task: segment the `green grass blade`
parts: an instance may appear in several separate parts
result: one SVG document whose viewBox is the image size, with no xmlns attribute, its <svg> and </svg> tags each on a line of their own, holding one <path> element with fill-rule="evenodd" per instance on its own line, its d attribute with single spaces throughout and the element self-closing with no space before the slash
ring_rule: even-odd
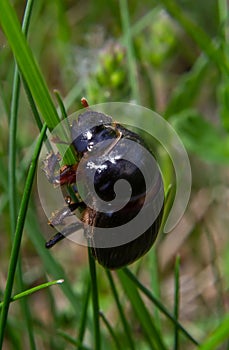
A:
<svg viewBox="0 0 229 350">
<path fill-rule="evenodd" d="M 179 348 L 179 329 L 178 325 L 179 313 L 179 290 L 180 292 L 179 279 L 180 262 L 180 258 L 181 257 L 177 256 L 175 266 L 175 275 L 174 273 L 175 280 L 175 286 L 174 291 L 175 289 L 174 298 L 174 316 L 177 322 L 175 325 L 174 334 L 174 350 L 178 350 Z"/>
<path fill-rule="evenodd" d="M 160 297 L 160 283 L 158 271 L 158 260 L 157 253 L 155 247 L 153 247 L 149 255 L 149 262 L 151 270 L 151 285 L 155 295 L 159 300 Z M 159 312 L 159 311 L 155 306 L 154 314 L 154 318 L 157 325 L 158 330 L 162 335 L 161 322 Z"/>
<path fill-rule="evenodd" d="M 9 195 L 10 219 L 13 234 L 16 226 L 16 203 L 15 199 L 16 187 L 16 153 L 17 155 L 16 148 L 16 141 L 17 121 L 19 100 L 20 86 L 20 79 L 18 69 L 16 65 L 15 66 L 13 83 L 12 96 L 10 115 L 10 122 L 9 145 Z M 34 0 L 29 0 L 27 3 L 24 15 L 22 26 L 22 31 L 27 35 L 33 4 Z"/>
<path fill-rule="evenodd" d="M 30 347 L 31 350 L 36 350 L 36 344 L 35 340 L 34 329 L 32 319 L 32 315 L 30 311 L 29 305 L 26 298 L 22 298 L 20 301 L 21 305 L 22 313 L 24 315 L 25 321 L 25 325 L 27 329 L 29 339 Z M 16 284 L 19 288 L 24 289 L 24 284 L 23 277 L 22 266 L 20 256 L 18 259 L 17 266 L 18 264 L 17 272 L 15 278 Z"/>
<path fill-rule="evenodd" d="M 82 304 L 82 313 L 80 322 L 78 338 L 77 340 L 82 344 L 83 342 L 84 337 L 86 329 L 87 318 L 88 314 L 88 310 L 89 302 L 91 291 L 91 284 L 89 281 L 87 284 L 86 290 L 84 294 L 85 295 Z M 82 350 L 82 347 L 79 347 L 79 350 Z"/>
<path fill-rule="evenodd" d="M 228 132 L 229 130 L 229 120 L 228 116 L 229 112 L 229 75 L 227 74 L 222 74 L 221 79 L 221 83 L 219 87 L 219 94 L 218 94 L 220 110 L 220 114 L 224 127 Z M 221 40 L 222 50 L 223 51 L 225 56 L 228 58 L 229 50 L 228 26 L 228 2 L 225 0 L 218 0 L 219 17 L 220 27 Z"/>
<path fill-rule="evenodd" d="M 209 62 L 208 58 L 204 55 L 200 55 L 193 66 L 190 72 L 185 74 L 178 82 L 178 84 L 172 93 L 172 95 L 166 107 L 164 114 L 165 119 L 169 119 L 170 116 L 175 114 L 191 106 L 196 97 L 198 97 L 202 84 L 204 78 L 208 72 Z"/>
<path fill-rule="evenodd" d="M 66 110 L 68 110 L 70 108 L 75 101 L 80 100 L 80 97 L 82 97 L 83 88 L 83 84 L 77 83 L 79 84 L 75 84 L 64 99 L 64 102 L 63 100 Z"/>
<path fill-rule="evenodd" d="M 45 136 L 47 127 L 45 124 L 40 134 L 36 145 L 31 163 L 26 181 L 25 187 L 19 211 L 15 234 L 11 254 L 8 274 L 6 286 L 4 295 L 3 304 L 0 321 L 0 348 L 2 347 L 7 317 L 14 279 L 16 269 L 19 253 L 21 241 L 25 220 L 29 201 L 36 169 L 37 163 L 41 148 L 43 140 Z"/>
<path fill-rule="evenodd" d="M 32 95 L 27 84 L 25 80 L 23 78 L 23 84 L 25 92 L 27 96 L 27 98 L 29 103 L 34 117 L 39 130 L 41 131 L 43 124 L 42 122 L 37 108 Z"/>
<path fill-rule="evenodd" d="M 226 48 L 229 39 L 228 38 L 227 31 L 228 11 L 228 1 L 226 0 L 218 0 L 218 4 L 219 20 L 221 26 L 222 40 L 223 48 Z"/>
<path fill-rule="evenodd" d="M 52 281 L 51 282 L 47 282 L 32 288 L 26 290 L 13 296 L 10 301 L 11 302 L 13 302 L 19 300 L 36 292 L 42 289 L 49 287 L 53 285 L 60 284 L 61 284 L 65 281 L 62 279 L 58 280 Z M 3 302 L 0 302 L 0 309 L 2 308 L 3 304 Z"/>
<path fill-rule="evenodd" d="M 152 24 L 152 23 L 157 17 L 161 11 L 161 7 L 160 6 L 156 6 L 158 7 L 155 7 L 144 15 L 135 23 L 131 26 L 130 31 L 132 37 L 136 36 L 137 35 L 143 31 L 146 27 Z"/>
<path fill-rule="evenodd" d="M 224 72 L 229 75 L 229 66 L 227 61 L 221 50 L 215 44 L 211 38 L 206 34 L 204 30 L 186 16 L 185 15 L 177 4 L 174 0 L 161 0 L 161 2 L 172 16 L 180 23 L 182 27 L 192 38 L 213 62 L 216 64 L 220 71 Z"/>
<path fill-rule="evenodd" d="M 60 94 L 58 90 L 54 90 L 54 93 L 57 99 L 59 106 L 61 114 L 61 118 L 62 120 L 67 118 L 67 115 L 63 100 L 62 99 Z"/>
<path fill-rule="evenodd" d="M 221 322 L 221 323 L 207 338 L 202 344 L 199 348 L 199 350 L 213 350 L 218 349 L 218 346 L 224 342 L 226 340 L 228 340 L 229 328 L 229 313 Z"/>
<path fill-rule="evenodd" d="M 47 125 L 50 129 L 54 128 L 59 122 L 59 118 L 45 82 L 31 51 L 27 43 L 25 36 L 22 32 L 18 19 L 15 12 L 10 4 L 8 0 L 2 0 L 0 3 L 0 21 L 3 29 L 13 52 L 19 67 L 27 83 L 35 101 Z"/>
<path fill-rule="evenodd" d="M 45 249 L 45 241 L 43 237 L 40 233 L 40 228 L 37 222 L 37 218 L 35 214 L 34 207 L 33 209 L 29 208 L 28 215 L 26 222 L 26 228 L 27 234 L 33 245 L 40 257 L 44 265 L 45 271 L 56 279 L 64 279 L 65 283 L 61 287 L 64 293 L 71 304 L 72 307 L 75 311 L 76 315 L 78 315 L 81 305 L 80 300 L 80 296 L 73 292 L 72 286 L 67 275 L 65 274 L 64 270 L 60 264 L 54 259 L 50 250 Z"/>
<path fill-rule="evenodd" d="M 115 333 L 106 317 L 105 316 L 101 311 L 100 314 L 100 315 L 108 330 L 112 338 L 113 339 L 117 349 L 121 349 L 121 344 L 119 342 L 118 338 Z"/>
<path fill-rule="evenodd" d="M 19 333 L 17 328 L 17 324 L 14 323 L 18 323 L 18 319 L 14 319 L 9 318 L 7 326 L 7 330 L 10 335 L 11 349 L 24 350 L 24 348 L 22 344 L 23 340 L 20 333 Z"/>
<path fill-rule="evenodd" d="M 143 331 L 149 344 L 151 349 L 160 350 L 165 350 L 166 348 L 152 319 L 136 287 L 132 280 L 126 278 L 126 273 L 122 270 L 118 270 L 117 273 L 118 277 L 131 304 L 136 314 Z"/>
<path fill-rule="evenodd" d="M 20 80 L 17 67 L 15 68 L 13 83 L 12 100 L 11 104 L 10 121 L 9 146 L 9 160 L 8 167 L 9 181 L 8 185 L 9 197 L 9 206 L 10 218 L 12 237 L 14 233 L 16 225 L 16 215 L 17 217 L 16 209 L 16 205 L 17 201 L 15 200 L 16 186 L 16 157 L 17 153 L 16 148 L 16 142 L 17 120 L 18 106 L 19 100 Z"/>
<path fill-rule="evenodd" d="M 16 65 L 15 66 L 13 83 L 11 104 L 10 115 L 10 122 L 9 145 L 9 162 L 8 166 L 9 182 L 8 190 L 9 194 L 9 209 L 10 213 L 11 233 L 12 238 L 15 232 L 16 224 L 16 220 L 17 210 L 16 206 L 17 202 L 15 199 L 15 194 L 17 193 L 16 186 L 16 161 L 17 149 L 16 143 L 17 121 L 19 100 L 20 86 L 20 79 L 18 69 Z M 21 300 L 22 313 L 24 314 L 25 322 L 27 329 L 29 337 L 30 346 L 31 350 L 35 350 L 36 346 L 33 328 L 31 320 L 32 318 L 28 304 L 26 299 Z M 28 0 L 25 10 L 22 26 L 22 31 L 27 35 L 31 16 L 34 0 Z M 19 257 L 18 262 L 18 268 L 16 276 L 16 282 L 18 286 L 21 291 L 24 287 L 22 274 L 21 261 Z"/>
<path fill-rule="evenodd" d="M 96 350 L 100 350 L 101 348 L 100 326 L 99 317 L 99 303 L 98 290 L 97 283 L 96 270 L 95 261 L 91 254 L 90 247 L 88 247 L 88 255 L 90 271 L 91 280 L 92 296 L 93 313 L 94 329 L 94 349 Z"/>
<path fill-rule="evenodd" d="M 72 337 L 64 332 L 60 331 L 56 332 L 62 337 L 70 344 L 74 345 L 76 347 L 80 348 L 82 350 L 92 350 L 92 349 L 88 347 L 81 344 L 80 342 L 76 340 Z"/>
<path fill-rule="evenodd" d="M 7 0 L 2 0 L 0 3 L 0 22 L 10 45 L 13 52 L 19 68 L 28 86 L 34 100 L 49 129 L 52 130 L 60 121 L 58 115 L 44 79 L 36 62 L 30 48 L 27 43 L 24 33 L 22 33 L 21 27 L 15 12 L 10 4 Z M 69 148 L 64 156 L 66 164 L 72 164 L 76 161 L 74 155 Z M 61 145 L 59 145 L 60 152 L 61 154 Z"/>
<path fill-rule="evenodd" d="M 128 343 L 128 345 L 129 349 L 134 350 L 135 350 L 135 346 L 132 334 L 130 330 L 130 328 L 126 318 L 125 315 L 123 308 L 119 299 L 118 293 L 111 273 L 109 270 L 106 270 L 106 272 L 110 285 L 115 301 L 118 309 L 123 327 L 123 328 L 125 332 Z"/>
<path fill-rule="evenodd" d="M 137 72 L 136 61 L 133 48 L 132 37 L 131 39 L 130 22 L 129 15 L 128 4 L 127 0 L 120 0 L 119 3 L 121 16 L 123 32 L 123 40 L 125 44 L 127 51 L 127 58 L 129 70 L 129 74 L 130 84 L 132 92 L 132 97 L 135 101 L 137 103 L 141 102 L 140 101 L 139 94 L 139 90 L 137 81 Z"/>
<path fill-rule="evenodd" d="M 177 325 L 184 335 L 192 341 L 195 345 L 200 345 L 183 326 L 179 323 L 178 323 L 174 317 L 158 299 L 154 297 L 154 295 L 142 284 L 140 282 L 133 274 L 128 268 L 124 268 L 123 271 L 125 274 L 125 276 L 132 280 L 136 285 L 158 308 L 163 314 L 175 324 L 177 324 Z"/>
<path fill-rule="evenodd" d="M 4 113 L 8 116 L 9 116 L 9 113 L 10 109 L 9 104 L 6 98 L 6 93 L 4 88 L 3 83 L 4 82 L 0 81 L 0 101 L 2 105 Z M 0 63 L 1 65 L 1 60 Z"/>
</svg>

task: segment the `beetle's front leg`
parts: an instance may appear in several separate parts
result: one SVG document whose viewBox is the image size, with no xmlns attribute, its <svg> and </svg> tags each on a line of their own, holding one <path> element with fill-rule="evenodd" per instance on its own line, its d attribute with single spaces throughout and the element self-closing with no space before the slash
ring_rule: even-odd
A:
<svg viewBox="0 0 229 350">
<path fill-rule="evenodd" d="M 60 153 L 56 153 L 50 152 L 47 156 L 45 160 L 43 162 L 43 170 L 49 182 L 53 184 L 55 186 L 61 186 L 67 184 L 71 184 L 75 182 L 76 180 L 76 176 L 77 164 L 69 165 L 65 165 L 61 167 L 59 167 L 59 163 L 61 159 Z"/>
<path fill-rule="evenodd" d="M 43 161 L 43 165 L 42 169 L 44 172 L 49 182 L 55 185 L 58 185 L 59 183 L 58 177 L 56 174 L 56 170 L 60 160 L 61 160 L 61 157 L 59 153 L 50 152 Z"/>
<path fill-rule="evenodd" d="M 49 225 L 53 227 L 57 225 L 63 225 L 64 223 L 64 219 L 72 215 L 75 210 L 79 208 L 82 208 L 86 205 L 82 202 L 72 202 L 71 198 L 68 195 L 65 200 L 67 204 L 64 208 L 60 210 L 53 213 L 49 221 Z M 71 224 L 63 228 L 62 232 L 58 232 L 47 242 L 46 243 L 46 248 L 49 248 L 48 249 L 52 247 L 57 243 L 69 235 L 82 228 L 82 224 L 81 222 L 77 223 L 78 222 Z"/>
<path fill-rule="evenodd" d="M 82 202 L 72 202 L 70 197 L 69 196 L 65 198 L 65 200 L 67 204 L 65 207 L 57 211 L 53 212 L 49 220 L 49 225 L 53 227 L 55 226 L 64 224 L 65 217 L 66 218 L 74 214 L 73 213 L 73 212 L 80 207 L 82 208 L 85 204 Z"/>
</svg>

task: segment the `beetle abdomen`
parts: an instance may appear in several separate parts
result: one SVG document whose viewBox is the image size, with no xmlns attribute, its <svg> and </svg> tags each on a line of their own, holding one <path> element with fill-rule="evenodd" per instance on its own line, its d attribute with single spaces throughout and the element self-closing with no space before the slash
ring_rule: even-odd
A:
<svg viewBox="0 0 229 350">
<path fill-rule="evenodd" d="M 92 253 L 96 260 L 103 266 L 110 269 L 116 269 L 121 268 L 125 266 L 134 262 L 147 253 L 151 248 L 157 237 L 158 232 L 161 224 L 163 213 L 163 208 L 162 208 L 156 220 L 152 226 L 148 230 L 132 241 L 120 246 L 113 247 L 109 248 L 99 248 L 91 247 Z"/>
</svg>

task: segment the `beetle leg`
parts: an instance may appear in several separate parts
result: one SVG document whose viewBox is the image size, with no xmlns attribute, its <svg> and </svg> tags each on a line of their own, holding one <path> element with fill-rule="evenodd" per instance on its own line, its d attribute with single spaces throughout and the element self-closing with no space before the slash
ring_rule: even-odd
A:
<svg viewBox="0 0 229 350">
<path fill-rule="evenodd" d="M 81 207 L 85 204 L 82 202 L 71 202 L 71 199 L 70 201 L 68 196 L 66 200 L 67 206 L 53 213 L 52 214 L 51 218 L 49 220 L 49 225 L 53 227 L 55 226 L 64 224 L 64 219 L 74 214 L 73 213 L 73 212 L 80 207 Z"/>
<path fill-rule="evenodd" d="M 53 214 L 49 221 L 49 225 L 51 226 L 60 225 L 64 223 L 64 219 L 72 215 L 75 210 L 86 205 L 82 202 L 73 202 L 70 196 L 67 196 L 65 199 L 67 206 Z M 73 223 L 63 228 L 62 232 L 58 232 L 47 242 L 46 243 L 46 248 L 50 248 L 63 239 L 81 228 L 83 224 L 81 222 L 77 223 Z"/>
<path fill-rule="evenodd" d="M 68 236 L 76 231 L 77 231 L 82 228 L 82 224 L 80 223 L 73 223 L 65 228 L 62 232 L 57 232 L 50 240 L 46 242 L 45 246 L 49 249 L 51 248 L 57 243 Z"/>
<path fill-rule="evenodd" d="M 57 243 L 63 239 L 65 238 L 65 234 L 64 236 L 61 232 L 57 232 L 50 240 L 45 243 L 45 247 L 49 249 L 50 248 L 51 248 Z"/>
<path fill-rule="evenodd" d="M 63 165 L 65 166 L 61 167 L 59 177 L 59 183 L 61 186 L 67 184 L 72 184 L 76 182 L 76 174 L 77 164 L 72 164 L 74 165 Z"/>
<path fill-rule="evenodd" d="M 75 182 L 76 180 L 76 174 L 77 164 L 71 165 L 65 165 L 58 169 L 59 163 L 61 159 L 61 157 L 59 153 L 56 154 L 52 152 L 48 154 L 46 158 L 43 162 L 43 170 L 49 182 L 53 184 L 55 186 L 61 186 L 67 184 L 71 184 Z"/>
<path fill-rule="evenodd" d="M 56 169 L 58 165 L 61 158 L 60 154 L 58 153 L 56 153 L 50 152 L 46 157 L 44 161 L 43 162 L 43 166 L 42 170 L 43 170 L 49 182 L 55 185 L 56 184 L 58 184 L 58 178 L 59 177 L 55 176 Z"/>
</svg>

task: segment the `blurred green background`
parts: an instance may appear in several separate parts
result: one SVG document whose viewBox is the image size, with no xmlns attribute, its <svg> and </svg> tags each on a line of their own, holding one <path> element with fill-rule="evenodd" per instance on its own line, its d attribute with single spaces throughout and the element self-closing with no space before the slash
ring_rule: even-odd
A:
<svg viewBox="0 0 229 350">
<path fill-rule="evenodd" d="M 62 96 L 68 115 L 81 108 L 80 99 L 85 96 L 91 104 L 113 101 L 135 102 L 151 109 L 162 115 L 175 129 L 184 143 L 189 155 L 192 169 L 192 194 L 186 213 L 177 227 L 168 236 L 162 233 L 153 249 L 140 261 L 131 266 L 131 270 L 161 301 L 171 311 L 174 306 L 174 268 L 176 256 L 180 254 L 180 311 L 179 320 L 201 343 L 214 328 L 221 324 L 228 311 L 229 265 L 228 215 L 229 203 L 229 141 L 228 137 L 229 125 L 229 34 L 227 1 L 205 0 L 200 2 L 188 0 L 136 1 L 68 1 L 60 0 L 48 1 L 34 1 L 28 36 L 28 42 L 41 70 L 54 102 L 58 106 L 53 90 L 57 89 Z M 50 279 L 65 278 L 65 287 L 52 287 L 29 296 L 26 307 L 30 310 L 30 316 L 26 320 L 24 306 L 18 302 L 11 305 L 3 349 L 84 349 L 78 344 L 74 344 L 66 337 L 66 333 L 78 340 L 89 278 L 87 250 L 68 241 L 61 242 L 53 251 L 47 252 L 44 247 L 44 239 L 48 239 L 53 233 L 42 210 L 37 194 L 35 181 L 27 215 L 21 249 L 21 265 L 24 289 L 28 289 Z M 0 31 L 0 240 L 0 301 L 3 296 L 7 275 L 11 246 L 11 220 L 9 212 L 8 162 L 9 158 L 10 113 L 15 62 L 10 46 L 4 34 Z M 16 179 L 15 204 L 19 206 L 24 187 L 25 179 L 34 147 L 34 142 L 39 132 L 22 84 L 19 102 L 15 153 Z M 109 284 L 102 268 L 97 267 L 100 306 L 114 330 L 124 349 L 131 348 L 120 324 L 120 319 Z M 154 349 L 143 332 L 129 300 L 121 287 L 122 282 L 114 275 L 129 325 L 131 325 L 135 349 Z M 167 349 L 173 349 L 174 326 L 153 307 L 144 301 Z M 93 350 L 92 312 L 89 308 L 83 343 Z M 102 343 L 105 350 L 118 348 L 105 325 L 101 321 Z M 25 1 L 13 1 L 13 6 L 21 22 L 25 6 Z M 181 335 L 179 349 L 196 349 L 195 345 Z M 162 168 L 166 184 L 170 182 L 170 172 L 165 163 Z M 208 347 L 212 349 L 229 349 L 228 343 L 221 341 L 221 345 Z M 29 319 L 32 326 L 33 341 L 28 334 L 26 323 Z M 21 292 L 20 285 L 16 279 L 14 293 Z"/>
</svg>

